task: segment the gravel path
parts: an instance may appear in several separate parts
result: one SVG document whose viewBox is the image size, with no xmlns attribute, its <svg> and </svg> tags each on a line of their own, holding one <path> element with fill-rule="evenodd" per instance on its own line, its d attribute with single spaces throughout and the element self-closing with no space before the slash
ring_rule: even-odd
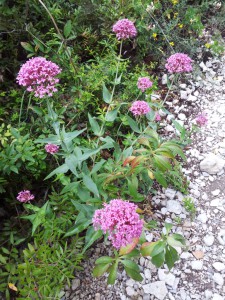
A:
<svg viewBox="0 0 225 300">
<path fill-rule="evenodd" d="M 168 105 L 175 109 L 173 113 L 175 118 L 189 129 L 197 114 L 204 111 L 208 117 L 208 124 L 196 134 L 190 149 L 186 151 L 187 158 L 187 164 L 183 170 L 190 181 L 189 193 L 188 197 L 192 198 L 196 207 L 196 216 L 192 221 L 188 212 L 183 208 L 183 195 L 175 190 L 167 189 L 152 198 L 152 205 L 157 209 L 154 215 L 159 218 L 175 224 L 180 220 L 180 224 L 175 227 L 174 231 L 181 233 L 186 237 L 189 245 L 187 252 L 183 252 L 179 261 L 169 274 L 164 267 L 157 270 L 148 259 L 141 258 L 139 262 L 144 280 L 140 283 L 134 281 L 127 277 L 124 272 L 119 273 L 115 286 L 107 286 L 105 276 L 98 279 L 92 278 L 91 274 L 95 259 L 102 255 L 109 255 L 110 246 L 99 244 L 87 254 L 90 258 L 84 263 L 84 271 L 77 273 L 72 285 L 72 290 L 67 287 L 65 295 L 62 299 L 67 300 L 90 299 L 97 300 L 110 299 L 115 300 L 119 299 L 124 300 L 132 299 L 143 300 L 188 300 L 193 299 L 208 300 L 225 300 L 225 294 L 225 175 L 224 171 L 225 161 L 225 57 L 219 60 L 213 59 L 204 64 L 202 61 L 199 65 L 199 75 L 195 78 L 190 78 L 187 84 L 180 84 L 179 91 L 172 102 L 168 100 Z M 171 121 L 171 115 L 161 122 L 167 132 L 172 135 L 174 131 Z M 150 242 L 153 236 L 150 232 L 147 237 Z"/>
</svg>

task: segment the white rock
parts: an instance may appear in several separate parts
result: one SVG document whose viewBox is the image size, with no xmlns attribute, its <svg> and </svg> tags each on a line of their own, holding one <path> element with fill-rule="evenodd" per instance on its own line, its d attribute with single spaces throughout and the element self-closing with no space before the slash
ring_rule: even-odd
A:
<svg viewBox="0 0 225 300">
<path fill-rule="evenodd" d="M 214 294 L 212 300 L 224 300 L 224 298 L 218 294 Z"/>
<path fill-rule="evenodd" d="M 165 85 L 167 84 L 168 80 L 167 74 L 164 74 L 162 77 L 162 84 Z"/>
<path fill-rule="evenodd" d="M 128 296 L 134 296 L 135 293 L 136 295 L 136 293 L 133 287 L 128 286 L 126 289 L 126 292 Z"/>
<path fill-rule="evenodd" d="M 205 62 L 202 62 L 198 65 L 202 68 L 203 72 L 206 72 L 208 69 L 204 63 Z"/>
<path fill-rule="evenodd" d="M 176 278 L 171 272 L 169 272 L 165 269 L 159 269 L 158 272 L 158 277 L 160 281 L 166 281 L 164 282 L 170 286 L 173 286 Z"/>
<path fill-rule="evenodd" d="M 154 295 L 157 299 L 161 300 L 165 299 L 166 295 L 168 294 L 168 290 L 167 289 L 164 281 L 155 281 L 157 282 L 150 283 L 142 286 L 145 294 L 150 294 Z"/>
<path fill-rule="evenodd" d="M 182 91 L 181 89 L 180 93 L 180 97 L 182 100 L 186 100 L 188 98 L 188 94 L 187 91 Z"/>
<path fill-rule="evenodd" d="M 187 99 L 187 101 L 192 101 L 193 102 L 197 101 L 197 97 L 193 95 L 189 95 Z"/>
<path fill-rule="evenodd" d="M 218 156 L 213 153 L 209 153 L 200 163 L 200 168 L 202 172 L 206 172 L 209 174 L 216 174 L 221 171 L 224 167 L 225 163 L 225 160 L 224 160 Z"/>
<path fill-rule="evenodd" d="M 165 127 L 165 131 L 170 132 L 174 132 L 174 127 L 170 125 L 168 125 Z"/>
<path fill-rule="evenodd" d="M 167 188 L 165 191 L 165 196 L 171 200 L 175 198 L 176 192 L 176 191 L 170 188 Z"/>
<path fill-rule="evenodd" d="M 212 235 L 206 235 L 203 239 L 204 243 L 208 246 L 212 246 L 214 242 L 214 236 Z"/>
<path fill-rule="evenodd" d="M 182 212 L 182 208 L 180 203 L 178 201 L 174 200 L 169 200 L 167 201 L 167 205 L 166 207 L 168 211 L 172 213 L 179 214 Z"/>
<path fill-rule="evenodd" d="M 186 119 L 186 118 L 185 114 L 181 113 L 179 115 L 178 113 L 178 118 L 183 121 L 187 120 Z"/>
<path fill-rule="evenodd" d="M 202 213 L 198 215 L 197 220 L 201 222 L 202 223 L 206 224 L 206 223 L 208 219 L 207 215 L 205 214 L 207 213 Z"/>
<path fill-rule="evenodd" d="M 191 266 L 193 270 L 202 270 L 203 266 L 203 262 L 204 261 L 196 260 L 191 262 Z"/>
<path fill-rule="evenodd" d="M 182 89 L 186 89 L 187 85 L 188 84 L 183 83 L 178 86 Z"/>
<path fill-rule="evenodd" d="M 213 262 L 213 267 L 218 271 L 220 272 L 221 271 L 225 270 L 225 265 L 223 263 L 219 262 L 215 262 L 214 264 Z"/>
<path fill-rule="evenodd" d="M 220 194 L 220 190 L 218 189 L 215 190 L 210 193 L 214 196 L 218 196 Z"/>
<path fill-rule="evenodd" d="M 74 292 L 80 285 L 80 279 L 74 279 L 72 282 L 72 286 L 71 288 Z"/>
<path fill-rule="evenodd" d="M 224 282 L 224 280 L 221 274 L 217 273 L 214 273 L 213 277 L 212 277 L 215 282 L 219 285 L 222 286 Z"/>
<path fill-rule="evenodd" d="M 151 278 L 151 271 L 148 269 L 144 269 L 144 274 L 146 279 L 150 280 Z"/>
</svg>

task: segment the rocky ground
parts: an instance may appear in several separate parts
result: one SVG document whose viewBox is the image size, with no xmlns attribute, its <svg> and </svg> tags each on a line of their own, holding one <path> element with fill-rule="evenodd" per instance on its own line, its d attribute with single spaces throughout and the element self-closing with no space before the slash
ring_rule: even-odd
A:
<svg viewBox="0 0 225 300">
<path fill-rule="evenodd" d="M 88 253 L 89 258 L 84 265 L 84 271 L 76 274 L 76 278 L 72 283 L 72 288 L 66 287 L 63 300 L 91 299 L 96 300 L 115 300 L 119 299 L 124 300 L 132 299 L 143 300 L 189 300 L 193 299 L 208 300 L 225 300 L 225 175 L 224 171 L 225 161 L 225 57 L 219 60 L 212 59 L 205 63 L 201 62 L 196 76 L 188 78 L 186 82 L 179 85 L 179 92 L 167 104 L 173 114 L 165 117 L 161 124 L 170 135 L 174 134 L 175 130 L 171 120 L 175 118 L 189 130 L 194 122 L 197 114 L 204 111 L 207 115 L 208 124 L 200 129 L 202 130 L 195 134 L 191 147 L 186 151 L 187 163 L 183 169 L 190 183 L 188 196 L 170 188 L 159 192 L 152 198 L 152 205 L 155 209 L 154 215 L 156 219 L 175 223 L 174 231 L 181 233 L 186 237 L 188 245 L 187 251 L 181 253 L 180 260 L 169 273 L 165 266 L 157 270 L 147 258 L 141 258 L 139 262 L 144 280 L 140 283 L 134 281 L 126 276 L 125 272 L 119 273 L 115 286 L 106 286 L 106 277 L 95 279 L 91 275 L 95 260 L 100 256 L 109 255 L 110 246 L 99 244 Z M 191 214 L 184 207 L 183 197 L 190 197 L 196 205 L 196 216 L 191 220 Z M 147 234 L 148 241 L 154 240 L 154 231 Z M 167 80 L 164 75 L 163 80 Z"/>
</svg>

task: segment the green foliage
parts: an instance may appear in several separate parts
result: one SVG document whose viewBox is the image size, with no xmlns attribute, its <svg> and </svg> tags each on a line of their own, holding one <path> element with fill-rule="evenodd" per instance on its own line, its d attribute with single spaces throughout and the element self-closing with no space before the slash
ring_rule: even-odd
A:
<svg viewBox="0 0 225 300">
<path fill-rule="evenodd" d="M 189 197 L 185 197 L 184 199 L 183 197 L 183 205 L 186 210 L 190 215 L 192 220 L 194 219 L 196 213 L 196 209 L 193 199 Z"/>
</svg>

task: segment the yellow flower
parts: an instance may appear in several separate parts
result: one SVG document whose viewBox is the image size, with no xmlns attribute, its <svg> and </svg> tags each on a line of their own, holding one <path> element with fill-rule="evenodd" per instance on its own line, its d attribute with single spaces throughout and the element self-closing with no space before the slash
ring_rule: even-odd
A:
<svg viewBox="0 0 225 300">
<path fill-rule="evenodd" d="M 184 25 L 179 23 L 178 26 L 179 28 L 183 28 Z"/>
<path fill-rule="evenodd" d="M 174 19 L 177 18 L 178 12 L 175 12 L 174 15 Z"/>
<path fill-rule="evenodd" d="M 174 42 L 172 42 L 168 43 L 172 46 L 174 46 Z"/>
<path fill-rule="evenodd" d="M 152 35 L 154 39 L 157 37 L 157 33 L 153 33 Z"/>
<path fill-rule="evenodd" d="M 206 42 L 205 47 L 209 49 L 211 46 L 208 42 L 207 44 Z"/>
<path fill-rule="evenodd" d="M 171 0 L 172 4 L 174 5 L 178 4 L 179 0 Z"/>
</svg>

